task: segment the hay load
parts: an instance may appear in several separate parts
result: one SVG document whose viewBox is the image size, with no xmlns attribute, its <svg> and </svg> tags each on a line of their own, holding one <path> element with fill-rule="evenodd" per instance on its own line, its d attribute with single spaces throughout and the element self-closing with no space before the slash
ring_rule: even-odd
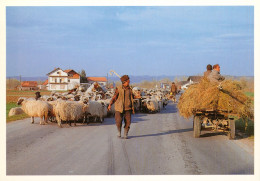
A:
<svg viewBox="0 0 260 181">
<path fill-rule="evenodd" d="M 254 115 L 253 106 L 251 99 L 246 96 L 241 89 L 240 83 L 236 81 L 228 80 L 224 81 L 218 84 L 209 82 L 207 79 L 202 79 L 200 83 L 198 84 L 191 85 L 182 95 L 177 106 L 181 115 L 186 118 L 188 118 L 194 115 L 193 113 L 197 110 L 225 110 L 237 115 L 239 117 L 246 118 L 250 118 L 252 119 Z"/>
</svg>

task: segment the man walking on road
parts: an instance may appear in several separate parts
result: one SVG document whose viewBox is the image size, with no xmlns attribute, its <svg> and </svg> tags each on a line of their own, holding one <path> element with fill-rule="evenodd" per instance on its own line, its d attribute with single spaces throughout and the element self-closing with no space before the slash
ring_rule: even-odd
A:
<svg viewBox="0 0 260 181">
<path fill-rule="evenodd" d="M 131 116 L 132 112 L 134 115 L 134 104 L 133 100 L 134 98 L 132 90 L 129 85 L 130 84 L 130 80 L 128 75 L 123 75 L 120 79 L 122 83 L 122 86 L 120 86 L 116 87 L 116 90 L 114 95 L 108 107 L 108 110 L 110 110 L 112 105 L 115 103 L 115 120 L 118 132 L 117 136 L 120 137 L 121 137 L 121 130 L 122 124 L 123 118 L 125 123 L 124 128 L 124 138 L 127 139 L 128 137 L 128 133 L 130 128 L 131 120 Z"/>
<path fill-rule="evenodd" d="M 171 91 L 170 93 L 173 97 L 174 102 L 176 102 L 176 100 L 177 88 L 174 82 L 172 82 Z"/>
<path fill-rule="evenodd" d="M 211 82 L 217 83 L 222 81 L 226 78 L 225 77 L 220 75 L 220 68 L 219 64 L 215 64 L 213 67 L 213 69 L 211 73 L 209 74 L 208 78 L 210 81 Z"/>
</svg>

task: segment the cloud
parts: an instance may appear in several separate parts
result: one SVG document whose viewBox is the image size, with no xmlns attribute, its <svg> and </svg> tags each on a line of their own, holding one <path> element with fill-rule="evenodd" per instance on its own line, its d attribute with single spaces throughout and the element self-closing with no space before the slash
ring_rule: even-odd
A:
<svg viewBox="0 0 260 181">
<path fill-rule="evenodd" d="M 7 26 L 30 27 L 37 26 L 42 27 L 46 27 L 75 25 L 86 25 L 84 26 L 90 25 L 94 22 L 100 19 L 104 19 L 104 13 L 95 10 L 95 8 L 87 7 L 7 7 Z"/>
<path fill-rule="evenodd" d="M 243 41 L 245 44 L 245 42 L 249 42 L 253 43 L 254 39 L 254 35 L 253 34 L 245 33 L 227 33 L 223 34 L 220 34 L 212 36 L 211 36 L 204 38 L 204 41 L 210 43 L 228 42 L 239 42 Z"/>
<path fill-rule="evenodd" d="M 231 40 L 235 39 L 236 40 L 240 39 L 247 40 L 253 39 L 253 35 L 251 34 L 252 35 L 248 34 L 232 33 L 228 34 L 222 34 L 215 37 L 215 39 L 226 40 Z"/>
</svg>

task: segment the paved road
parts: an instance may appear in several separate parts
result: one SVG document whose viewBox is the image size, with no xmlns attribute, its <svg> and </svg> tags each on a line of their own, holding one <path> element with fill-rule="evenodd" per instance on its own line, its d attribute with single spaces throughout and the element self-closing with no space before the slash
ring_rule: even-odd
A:
<svg viewBox="0 0 260 181">
<path fill-rule="evenodd" d="M 75 127 L 64 126 L 64 128 L 60 128 L 54 123 L 47 125 L 39 125 L 39 119 L 36 119 L 35 124 L 30 124 L 30 119 L 21 120 L 7 124 L 7 175 L 181 175 L 214 174 L 254 174 L 254 157 L 251 149 L 242 144 L 240 140 L 228 140 L 227 136 L 219 134 L 213 134 L 207 133 L 202 137 L 197 139 L 192 137 L 192 122 L 184 119 L 180 117 L 175 104 L 171 103 L 166 109 L 156 114 L 137 114 L 133 116 L 133 120 L 129 134 L 129 139 L 125 140 L 116 137 L 116 129 L 113 118 L 106 118 L 104 124 L 94 123 L 87 125 L 79 124 Z"/>
</svg>

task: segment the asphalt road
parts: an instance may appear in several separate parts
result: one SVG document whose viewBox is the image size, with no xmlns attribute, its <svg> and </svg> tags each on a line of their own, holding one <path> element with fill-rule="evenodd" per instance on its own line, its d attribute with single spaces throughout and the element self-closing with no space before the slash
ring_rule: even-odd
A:
<svg viewBox="0 0 260 181">
<path fill-rule="evenodd" d="M 175 104 L 171 103 L 159 113 L 153 114 L 147 114 L 139 113 L 133 116 L 131 127 L 128 140 L 116 138 L 116 127 L 114 123 L 114 118 L 106 118 L 103 124 L 97 123 L 92 123 L 88 125 L 79 124 L 75 127 L 66 125 L 62 128 L 53 123 L 46 125 L 39 125 L 39 119 L 36 119 L 35 124 L 31 124 L 29 119 L 21 120 L 13 122 L 7 124 L 7 142 L 6 146 L 7 166 L 7 175 L 207 175 L 212 174 L 216 175 L 237 174 L 254 174 L 254 156 L 251 148 L 249 148 L 239 140 L 229 140 L 227 136 L 223 134 L 206 133 L 200 138 L 193 138 L 192 121 L 184 120 L 179 114 Z"/>
</svg>

